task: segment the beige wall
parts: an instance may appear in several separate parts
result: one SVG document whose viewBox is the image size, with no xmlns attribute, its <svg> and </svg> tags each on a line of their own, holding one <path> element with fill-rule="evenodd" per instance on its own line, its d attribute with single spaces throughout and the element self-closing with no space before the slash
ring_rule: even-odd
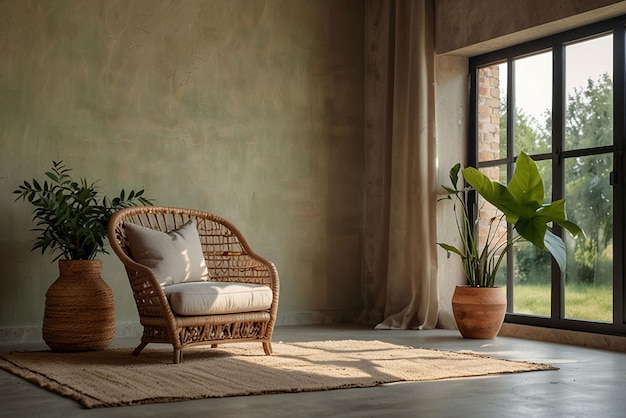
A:
<svg viewBox="0 0 626 418">
<path fill-rule="evenodd" d="M 437 173 L 437 185 L 449 184 L 449 170 L 455 163 L 464 161 L 467 153 L 466 139 L 467 135 L 467 59 L 462 57 L 448 56 L 437 56 L 435 60 L 435 72 L 436 76 L 435 89 L 436 105 Z M 456 285 L 464 284 L 464 278 L 459 257 L 453 256 L 446 259 L 446 252 L 442 249 L 438 249 L 438 274 L 439 320 L 438 327 L 455 329 L 456 325 L 452 314 L 451 299 Z M 452 205 L 445 201 L 440 201 L 437 207 L 437 241 L 451 243 L 459 245 L 458 235 L 454 218 Z M 439 197 L 444 197 L 443 188 Z"/>
<path fill-rule="evenodd" d="M 626 1 L 614 0 L 434 0 L 436 17 L 435 21 L 436 31 L 435 51 L 439 54 L 451 53 L 467 56 L 477 55 L 487 52 L 563 31 L 579 26 L 617 16 L 626 13 Z"/>
<path fill-rule="evenodd" d="M 41 176 L 53 159 L 65 161 L 77 175 L 99 180 L 112 194 L 123 188 L 143 188 L 157 203 L 214 211 L 239 225 L 257 251 L 275 262 L 281 276 L 280 324 L 333 320 L 361 310 L 360 285 L 363 211 L 363 57 L 363 3 L 359 0 L 228 0 L 138 0 L 123 2 L 100 0 L 4 0 L 0 2 L 0 196 L 0 342 L 39 338 L 45 291 L 58 275 L 50 256 L 29 252 L 33 239 L 30 206 L 13 200 L 12 191 L 24 180 Z M 104 256 L 104 277 L 114 290 L 119 334 L 134 334 L 135 309 L 121 265 L 113 256 Z"/>
</svg>

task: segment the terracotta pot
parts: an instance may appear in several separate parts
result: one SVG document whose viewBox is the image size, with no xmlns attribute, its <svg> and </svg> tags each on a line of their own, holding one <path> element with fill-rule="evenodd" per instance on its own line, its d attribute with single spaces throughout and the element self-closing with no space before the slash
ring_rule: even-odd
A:
<svg viewBox="0 0 626 418">
<path fill-rule="evenodd" d="M 47 345 L 54 351 L 68 352 L 85 351 L 93 351 L 105 349 L 111 342 L 115 333 L 115 311 L 113 294 L 111 288 L 101 277 L 102 265 L 102 260 L 60 260 L 58 264 L 60 275 L 47 291 L 43 325 L 43 338 Z"/>
<path fill-rule="evenodd" d="M 506 297 L 501 287 L 484 287 L 480 288 L 467 286 L 457 286 L 452 298 L 452 304 L 454 316 L 459 330 L 463 338 L 480 339 L 492 339 L 496 337 L 503 323 L 506 312 Z"/>
</svg>

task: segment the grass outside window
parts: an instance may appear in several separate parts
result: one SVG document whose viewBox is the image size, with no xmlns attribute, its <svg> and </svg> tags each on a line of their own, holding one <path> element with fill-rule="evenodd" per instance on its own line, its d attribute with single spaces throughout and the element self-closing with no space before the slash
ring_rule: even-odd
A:
<svg viewBox="0 0 626 418">
<path fill-rule="evenodd" d="M 565 318 L 582 318 L 593 321 L 612 322 L 613 299 L 612 288 L 609 286 L 598 286 L 568 285 L 565 291 L 567 303 L 565 307 Z M 550 317 L 550 289 L 549 285 L 529 285 L 517 284 L 514 289 L 515 295 L 515 313 L 529 314 Z"/>
</svg>

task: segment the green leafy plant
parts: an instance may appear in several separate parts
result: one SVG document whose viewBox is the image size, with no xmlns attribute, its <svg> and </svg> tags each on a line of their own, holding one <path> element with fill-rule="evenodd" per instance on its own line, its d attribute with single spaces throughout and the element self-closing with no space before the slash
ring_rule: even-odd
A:
<svg viewBox="0 0 626 418">
<path fill-rule="evenodd" d="M 119 209 L 140 204 L 151 205 L 151 201 L 143 196 L 144 190 L 126 192 L 122 190 L 118 196 L 112 199 L 101 195 L 101 189 L 96 182 L 91 183 L 83 178 L 76 181 L 69 174 L 71 170 L 64 165 L 62 161 L 53 161 L 53 168 L 45 173 L 47 179 L 42 182 L 33 179 L 31 184 L 26 181 L 12 193 L 17 194 L 16 200 L 28 201 L 34 206 L 33 217 L 36 227 L 32 229 L 39 234 L 31 250 L 41 249 L 42 254 L 47 251 L 52 254 L 59 252 L 54 260 L 62 258 L 70 260 L 93 260 L 98 253 L 108 253 L 104 247 L 107 235 L 107 224 L 112 214 Z"/>
<path fill-rule="evenodd" d="M 472 166 L 461 170 L 461 164 L 454 165 L 449 174 L 452 187 L 443 186 L 448 195 L 440 200 L 452 199 L 457 229 L 462 242 L 458 247 L 444 243 L 437 243 L 449 254 L 454 253 L 461 258 L 468 285 L 474 287 L 494 287 L 496 273 L 507 252 L 515 242 L 524 239 L 541 249 L 548 251 L 555 260 L 561 270 L 565 270 L 566 258 L 565 246 L 562 239 L 552 232 L 552 225 L 558 224 L 575 236 L 582 233 L 581 227 L 566 219 L 564 198 L 547 204 L 543 204 L 544 192 L 543 181 L 535 163 L 527 154 L 521 152 L 517 159 L 514 174 L 507 187 L 492 180 Z M 500 212 L 487 221 L 487 235 L 484 243 L 479 243 L 477 235 L 478 221 L 474 222 L 470 215 L 468 195 L 473 189 L 496 208 Z M 512 237 L 501 231 L 508 221 L 516 232 Z M 462 172 L 464 180 L 470 187 L 458 188 L 459 172 Z"/>
</svg>

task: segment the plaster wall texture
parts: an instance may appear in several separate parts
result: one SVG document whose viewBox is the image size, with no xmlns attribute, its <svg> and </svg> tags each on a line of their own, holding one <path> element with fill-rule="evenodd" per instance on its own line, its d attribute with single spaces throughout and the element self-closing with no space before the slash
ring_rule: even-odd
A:
<svg viewBox="0 0 626 418">
<path fill-rule="evenodd" d="M 113 195 L 123 188 L 144 188 L 154 203 L 213 211 L 237 224 L 258 252 L 276 263 L 281 277 L 280 323 L 347 316 L 359 311 L 363 208 L 363 3 L 358 0 L 266 0 L 195 0 L 191 1 L 139 0 L 129 2 L 66 0 L 4 0 L 0 2 L 0 226 L 0 341 L 36 338 L 42 321 L 45 291 L 59 274 L 51 256 L 29 251 L 33 241 L 30 205 L 13 201 L 12 191 L 24 180 L 43 177 L 52 160 L 63 160 L 75 175 L 97 181 Z M 114 255 L 103 255 L 103 276 L 114 290 L 118 333 L 132 332 L 136 314 L 125 273 Z"/>
<path fill-rule="evenodd" d="M 463 57 L 449 56 L 440 55 L 435 58 L 436 135 L 437 139 L 437 185 L 449 185 L 449 170 L 455 163 L 464 161 L 467 154 L 467 102 L 468 98 L 467 73 L 468 59 Z M 446 252 L 438 247 L 438 296 L 439 308 L 438 327 L 445 328 L 457 328 L 453 315 L 451 301 L 456 285 L 465 284 L 462 267 L 459 257 L 453 256 L 447 259 Z M 437 208 L 437 241 L 460 245 L 456 224 L 453 215 L 453 208 L 449 201 L 439 201 Z M 439 188 L 440 194 L 437 198 L 446 196 L 443 188 Z"/>
<path fill-rule="evenodd" d="M 534 0 L 435 0 L 435 49 L 438 54 L 453 54 L 467 56 L 477 55 L 517 44 L 567 30 L 596 21 L 600 21 L 626 13 L 626 1 L 620 0 L 558 0 L 554 1 Z"/>
</svg>

